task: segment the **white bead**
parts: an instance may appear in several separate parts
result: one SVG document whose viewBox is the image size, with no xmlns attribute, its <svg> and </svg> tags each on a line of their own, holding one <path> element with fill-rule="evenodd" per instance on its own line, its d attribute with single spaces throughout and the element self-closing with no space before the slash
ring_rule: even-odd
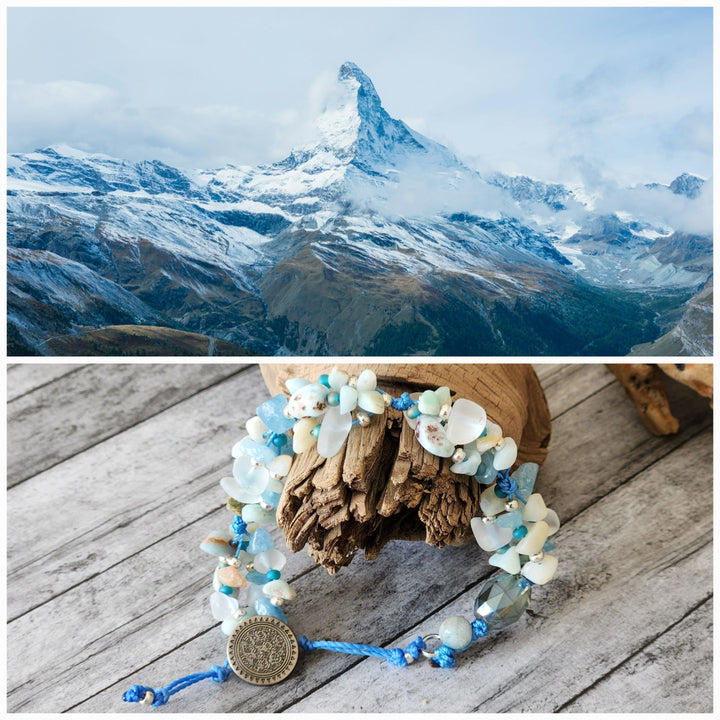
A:
<svg viewBox="0 0 720 720">
<path fill-rule="evenodd" d="M 499 568 L 512 575 L 517 575 L 520 571 L 520 564 L 519 553 L 515 547 L 511 547 L 503 553 L 494 553 L 488 560 L 489 564 Z"/>
<path fill-rule="evenodd" d="M 529 497 L 522 511 L 523 520 L 527 522 L 535 522 L 544 519 L 549 512 L 540 493 L 532 493 Z"/>
<path fill-rule="evenodd" d="M 272 569 L 281 570 L 284 566 L 286 562 L 285 556 L 279 551 L 273 548 L 259 553 L 255 556 L 254 565 L 256 570 L 261 573 L 266 573 Z"/>
<path fill-rule="evenodd" d="M 308 380 L 303 378 L 289 378 L 285 383 L 286 387 L 291 395 L 301 388 L 312 383 Z"/>
<path fill-rule="evenodd" d="M 484 408 L 472 401 L 460 398 L 453 404 L 449 414 L 446 432 L 449 440 L 457 445 L 463 445 L 476 440 L 485 429 L 487 418 Z"/>
<path fill-rule="evenodd" d="M 385 404 L 383 396 L 375 390 L 371 390 L 369 391 L 359 391 L 358 396 L 358 406 L 362 409 L 373 414 L 382 414 L 385 409 Z"/>
<path fill-rule="evenodd" d="M 344 414 L 351 412 L 356 409 L 357 405 L 358 393 L 356 389 L 346 385 L 339 390 L 339 404 L 340 412 Z"/>
<path fill-rule="evenodd" d="M 352 425 L 352 417 L 350 413 L 342 414 L 338 407 L 331 407 L 327 412 L 322 422 L 317 442 L 317 452 L 321 457 L 330 458 L 337 454 L 347 438 Z"/>
<path fill-rule="evenodd" d="M 285 477 L 289 471 L 292 464 L 292 457 L 289 455 L 283 454 L 278 456 L 272 461 L 265 466 L 267 470 L 275 474 L 280 477 Z"/>
<path fill-rule="evenodd" d="M 268 429 L 262 420 L 257 416 L 252 416 L 247 422 L 245 427 L 249 435 L 253 441 L 262 443 L 264 440 L 263 435 Z"/>
<path fill-rule="evenodd" d="M 375 390 L 377 386 L 377 379 L 375 373 L 370 369 L 364 369 L 357 380 L 356 388 L 359 394 L 360 392 Z"/>
<path fill-rule="evenodd" d="M 528 562 L 522 567 L 521 574 L 535 584 L 542 585 L 548 582 L 554 575 L 557 569 L 558 563 L 558 559 L 552 555 L 545 554 L 542 560 L 538 562 Z"/>
<path fill-rule="evenodd" d="M 343 371 L 339 370 L 335 366 L 329 374 L 329 379 L 330 387 L 334 390 L 338 391 L 344 386 L 346 386 L 349 379 L 349 375 Z"/>
<path fill-rule="evenodd" d="M 263 587 L 263 594 L 272 598 L 274 597 L 286 600 L 291 600 L 295 598 L 297 593 L 288 583 L 281 579 L 277 579 L 264 584 Z"/>
<path fill-rule="evenodd" d="M 447 386 L 443 386 L 434 391 L 436 395 L 441 406 L 446 405 L 451 405 L 451 394 L 449 389 Z"/>
<path fill-rule="evenodd" d="M 491 485 L 481 493 L 481 502 L 480 506 L 483 513 L 487 516 L 493 516 L 497 515 L 505 510 L 505 498 L 499 498 L 495 493 L 495 486 Z"/>
<path fill-rule="evenodd" d="M 288 403 L 292 416 L 296 418 L 311 417 L 318 417 L 324 414 L 327 409 L 327 396 L 330 389 L 318 383 L 313 383 L 302 387 L 292 395 Z"/>
<path fill-rule="evenodd" d="M 478 544 L 484 551 L 494 551 L 507 544 L 512 538 L 513 528 L 504 528 L 498 525 L 494 522 L 483 522 L 483 518 L 476 517 L 471 519 L 471 528 Z"/>
<path fill-rule="evenodd" d="M 315 445 L 317 441 L 312 431 L 318 423 L 316 418 L 304 418 L 295 423 L 293 430 L 293 451 L 297 454 L 304 452 Z"/>
<path fill-rule="evenodd" d="M 516 442 L 511 438 L 505 438 L 505 442 L 503 446 L 495 452 L 493 460 L 493 466 L 498 470 L 504 470 L 510 468 L 514 463 L 517 457 L 517 452 L 518 450 Z"/>
<path fill-rule="evenodd" d="M 475 474 L 481 461 L 481 455 L 477 451 L 473 443 L 464 446 L 465 457 L 461 462 L 457 462 L 450 467 L 451 471 L 458 474 L 473 475 Z"/>
<path fill-rule="evenodd" d="M 486 426 L 486 436 L 477 439 L 476 446 L 479 453 L 483 453 L 496 446 L 498 442 L 502 439 L 502 428 L 498 425 L 487 419 Z"/>
<path fill-rule="evenodd" d="M 211 594 L 210 599 L 211 612 L 215 620 L 222 621 L 231 616 L 238 608 L 238 600 L 232 597 L 219 592 L 215 592 Z"/>
<path fill-rule="evenodd" d="M 422 446 L 431 453 L 440 457 L 451 457 L 455 450 L 455 445 L 447 440 L 444 427 L 440 423 L 437 418 L 426 415 L 420 415 L 415 428 L 415 437 Z"/>
<path fill-rule="evenodd" d="M 542 520 L 532 524 L 524 538 L 521 539 L 516 546 L 518 552 L 525 555 L 532 555 L 540 551 L 547 540 L 549 528 L 547 524 Z"/>
<path fill-rule="evenodd" d="M 557 532 L 560 527 L 560 521 L 558 516 L 556 512 L 552 509 L 548 509 L 547 514 L 543 520 L 548 524 L 549 528 L 549 536 L 550 536 Z"/>
</svg>

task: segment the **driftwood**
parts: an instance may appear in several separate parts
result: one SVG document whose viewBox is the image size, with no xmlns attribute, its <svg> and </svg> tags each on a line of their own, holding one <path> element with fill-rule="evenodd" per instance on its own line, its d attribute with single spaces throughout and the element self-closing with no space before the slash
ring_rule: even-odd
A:
<svg viewBox="0 0 720 720">
<path fill-rule="evenodd" d="M 295 552 L 307 544 L 310 555 L 332 573 L 349 563 L 360 548 L 367 559 L 374 559 L 389 539 L 422 540 L 437 546 L 466 544 L 472 537 L 469 527 L 470 518 L 479 514 L 481 485 L 469 478 L 450 472 L 451 460 L 435 457 L 421 447 L 399 411 L 389 408 L 383 417 L 374 417 L 367 428 L 354 427 L 342 451 L 326 461 L 312 449 L 297 458 L 287 478 L 277 516 L 289 548 Z M 551 422 L 543 391 L 530 365 L 364 364 L 342 364 L 344 371 L 356 375 L 369 366 L 377 373 L 379 386 L 396 396 L 404 391 L 413 392 L 448 385 L 454 397 L 463 397 L 477 402 L 485 408 L 490 419 L 502 426 L 505 435 L 517 440 L 519 447 L 517 464 L 530 461 L 543 464 L 550 437 Z M 270 364 L 260 367 L 271 393 L 286 391 L 284 383 L 290 376 L 314 379 L 325 370 L 324 364 Z"/>
<path fill-rule="evenodd" d="M 708 363 L 692 364 L 635 364 L 611 364 L 607 366 L 622 384 L 628 396 L 636 405 L 643 421 L 650 431 L 657 435 L 673 434 L 678 432 L 679 426 L 678 420 L 672 413 L 664 381 L 663 373 L 676 380 L 690 387 L 703 396 L 709 398 L 712 406 L 713 387 L 712 364 Z"/>
</svg>

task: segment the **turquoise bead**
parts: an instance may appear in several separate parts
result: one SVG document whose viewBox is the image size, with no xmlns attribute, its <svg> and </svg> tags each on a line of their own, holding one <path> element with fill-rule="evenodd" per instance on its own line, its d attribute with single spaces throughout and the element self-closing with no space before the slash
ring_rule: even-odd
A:
<svg viewBox="0 0 720 720">
<path fill-rule="evenodd" d="M 410 419 L 414 419 L 418 418 L 421 414 L 421 413 L 417 405 L 414 406 L 407 410 L 407 415 Z"/>
<path fill-rule="evenodd" d="M 264 585 L 267 581 L 266 574 L 260 572 L 256 570 L 252 570 L 247 572 L 246 577 L 247 581 L 257 585 Z"/>
<path fill-rule="evenodd" d="M 327 402 L 329 406 L 338 406 L 340 402 L 340 397 L 339 392 L 335 391 L 331 391 L 333 392 L 328 393 Z"/>
<path fill-rule="evenodd" d="M 226 595 L 233 595 L 234 590 L 232 587 L 225 585 L 221 585 L 219 588 L 219 592 L 220 592 Z"/>
<path fill-rule="evenodd" d="M 266 577 L 268 581 L 276 580 L 280 578 L 281 574 L 279 570 L 275 569 L 271 569 L 266 573 Z"/>
<path fill-rule="evenodd" d="M 520 525 L 513 530 L 513 537 L 518 540 L 520 540 L 526 536 L 528 532 L 527 528 L 523 525 Z"/>
<path fill-rule="evenodd" d="M 322 374 L 318 379 L 318 383 L 325 386 L 325 387 L 330 388 L 329 374 Z"/>
<path fill-rule="evenodd" d="M 313 428 L 311 432 L 313 436 L 317 439 L 319 436 L 321 428 L 321 424 L 318 424 Z"/>
<path fill-rule="evenodd" d="M 506 493 L 499 488 L 500 487 L 496 485 L 494 489 L 494 491 L 495 495 L 499 498 L 503 498 L 507 497 L 507 493 Z"/>
</svg>

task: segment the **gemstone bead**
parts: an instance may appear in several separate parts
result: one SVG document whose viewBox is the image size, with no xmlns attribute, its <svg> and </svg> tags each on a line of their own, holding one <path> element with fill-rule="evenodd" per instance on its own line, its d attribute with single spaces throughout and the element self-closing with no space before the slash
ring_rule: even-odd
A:
<svg viewBox="0 0 720 720">
<path fill-rule="evenodd" d="M 483 513 L 487 516 L 495 516 L 501 513 L 505 510 L 505 503 L 506 501 L 504 497 L 500 498 L 495 491 L 497 486 L 490 486 L 481 493 L 481 499 L 480 506 Z"/>
<path fill-rule="evenodd" d="M 247 422 L 245 426 L 248 433 L 251 439 L 256 442 L 263 442 L 263 435 L 268 429 L 264 422 L 257 416 L 252 416 Z"/>
<path fill-rule="evenodd" d="M 445 430 L 436 417 L 426 415 L 422 415 L 418 418 L 415 430 L 415 436 L 419 443 L 427 450 L 433 454 L 440 457 L 451 457 L 455 450 L 455 445 L 448 440 L 445 433 Z"/>
<path fill-rule="evenodd" d="M 466 455 L 463 460 L 452 465 L 450 469 L 453 473 L 468 475 L 474 475 L 477 471 L 481 461 L 481 455 L 475 448 L 474 444 L 470 443 L 465 445 L 464 450 Z"/>
<path fill-rule="evenodd" d="M 288 409 L 293 418 L 318 417 L 324 414 L 327 409 L 327 400 L 328 388 L 318 383 L 305 385 L 292 395 L 288 404 Z"/>
<path fill-rule="evenodd" d="M 435 392 L 431 390 L 425 390 L 420 396 L 418 403 L 418 408 L 421 414 L 433 416 L 438 416 L 441 406 L 441 404 Z"/>
<path fill-rule="evenodd" d="M 342 387 L 346 386 L 348 382 L 349 378 L 348 374 L 345 372 L 340 370 L 335 366 L 329 374 L 329 380 L 330 386 L 333 390 L 340 391 Z"/>
<path fill-rule="evenodd" d="M 313 434 L 313 430 L 317 424 L 316 418 L 303 418 L 296 423 L 293 429 L 293 451 L 297 454 L 305 452 L 316 444 L 316 439 Z"/>
<path fill-rule="evenodd" d="M 284 600 L 293 600 L 296 596 L 296 591 L 286 582 L 280 579 L 276 579 L 266 583 L 263 587 L 263 594 L 269 597 L 273 597 L 280 598 Z"/>
<path fill-rule="evenodd" d="M 476 442 L 477 449 L 481 454 L 491 449 L 496 446 L 503 436 L 501 427 L 489 420 L 486 421 L 485 434 L 478 438 Z"/>
<path fill-rule="evenodd" d="M 359 391 L 358 396 L 358 406 L 362 409 L 373 414 L 380 414 L 384 412 L 385 408 L 385 403 L 382 394 L 377 392 L 376 390 L 370 390 L 368 391 Z"/>
<path fill-rule="evenodd" d="M 256 410 L 258 416 L 271 431 L 281 434 L 286 432 L 292 428 L 294 424 L 294 419 L 288 417 L 283 413 L 288 402 L 284 394 L 280 393 L 260 405 Z"/>
<path fill-rule="evenodd" d="M 216 530 L 211 532 L 208 536 L 200 545 L 201 550 L 215 556 L 221 557 L 225 557 L 234 555 L 235 551 L 230 542 L 233 538 L 232 534 L 225 531 Z"/>
<path fill-rule="evenodd" d="M 529 496 L 522 511 L 524 521 L 529 522 L 535 522 L 544 519 L 549 512 L 540 493 L 534 493 Z"/>
<path fill-rule="evenodd" d="M 251 554 L 256 554 L 274 548 L 274 542 L 269 532 L 263 528 L 257 528 L 250 538 L 247 548 L 247 552 Z"/>
<path fill-rule="evenodd" d="M 513 473 L 511 477 L 516 483 L 518 488 L 518 492 L 523 499 L 528 499 L 533 490 L 539 467 L 537 463 L 528 462 L 520 465 Z"/>
<path fill-rule="evenodd" d="M 463 650 L 470 646 L 472 642 L 472 626 L 466 619 L 460 616 L 453 616 L 445 619 L 441 624 L 438 633 L 442 643 L 447 646 L 455 650 Z"/>
<path fill-rule="evenodd" d="M 549 528 L 547 524 L 542 520 L 532 524 L 524 538 L 516 546 L 519 553 L 526 555 L 531 555 L 540 551 L 548 537 Z"/>
<path fill-rule="evenodd" d="M 496 518 L 496 522 L 502 527 L 509 527 L 513 529 L 517 528 L 522 523 L 523 519 L 522 512 L 518 509 L 506 512 Z"/>
<path fill-rule="evenodd" d="M 357 389 L 346 385 L 341 388 L 339 392 L 339 409 L 342 414 L 349 413 L 356 409 L 358 398 L 358 393 Z"/>
<path fill-rule="evenodd" d="M 271 616 L 276 617 L 288 625 L 288 620 L 284 612 L 278 607 L 272 604 L 269 598 L 261 596 L 256 599 L 254 604 L 255 610 L 258 615 Z"/>
<path fill-rule="evenodd" d="M 519 555 L 515 547 L 510 547 L 503 553 L 494 553 L 488 560 L 489 564 L 499 568 L 512 575 L 517 575 L 520 571 L 521 567 Z"/>
<path fill-rule="evenodd" d="M 504 575 L 500 578 L 488 581 L 481 590 L 475 601 L 475 616 L 484 620 L 491 631 L 503 628 L 517 621 L 525 610 L 531 598 L 531 590 L 529 586 L 525 586 L 518 575 Z"/>
<path fill-rule="evenodd" d="M 475 474 L 475 478 L 479 484 L 491 484 L 497 476 L 497 471 L 494 467 L 492 453 L 486 452 L 482 457 L 481 462 Z"/>
<path fill-rule="evenodd" d="M 548 534 L 550 536 L 557 532 L 560 527 L 560 521 L 558 516 L 556 512 L 552 509 L 548 509 L 547 514 L 543 520 L 548 524 L 549 529 Z"/>
<path fill-rule="evenodd" d="M 471 519 L 471 528 L 478 544 L 484 551 L 494 551 L 508 543 L 512 538 L 512 529 L 498 526 L 496 522 L 486 522 L 481 518 L 477 517 Z"/>
<path fill-rule="evenodd" d="M 352 417 L 350 413 L 341 414 L 339 407 L 331 407 L 324 416 L 320 429 L 317 444 L 317 452 L 322 457 L 329 458 L 337 454 L 347 438 L 352 425 Z"/>
<path fill-rule="evenodd" d="M 275 458 L 277 454 L 274 448 L 267 446 L 264 442 L 260 443 L 254 441 L 249 437 L 245 437 L 233 447 L 232 454 L 234 458 L 246 457 L 250 457 L 261 463 L 269 463 Z"/>
<path fill-rule="evenodd" d="M 258 554 L 255 558 L 254 564 L 257 571 L 261 573 L 266 573 L 272 570 L 281 570 L 284 566 L 286 562 L 286 558 L 284 554 L 275 549 L 268 549 Z"/>
<path fill-rule="evenodd" d="M 377 386 L 377 381 L 376 374 L 370 369 L 365 369 L 359 376 L 356 385 L 357 393 L 374 390 Z"/>
<path fill-rule="evenodd" d="M 518 450 L 516 442 L 511 438 L 505 438 L 504 445 L 496 450 L 493 460 L 494 467 L 498 470 L 502 470 L 510 468 L 514 463 L 517 457 L 517 452 Z"/>
<path fill-rule="evenodd" d="M 292 456 L 287 454 L 280 454 L 276 458 L 266 465 L 266 469 L 270 472 L 275 474 L 281 477 L 285 477 L 289 471 L 292 464 Z"/>
<path fill-rule="evenodd" d="M 245 619 L 245 615 L 239 617 L 235 617 L 234 614 L 224 620 L 223 621 L 221 627 L 222 632 L 226 635 L 231 635 L 236 626 Z"/>
<path fill-rule="evenodd" d="M 263 524 L 269 523 L 275 521 L 275 510 L 268 511 L 264 510 L 257 504 L 250 504 L 244 506 L 242 510 L 242 519 L 247 523 L 253 522 Z"/>
<path fill-rule="evenodd" d="M 557 557 L 545 554 L 541 560 L 535 562 L 531 561 L 524 564 L 521 573 L 525 577 L 533 583 L 537 585 L 542 585 L 548 582 L 554 575 L 557 569 L 558 563 Z"/>
<path fill-rule="evenodd" d="M 215 592 L 211 594 L 210 599 L 211 612 L 215 620 L 222 621 L 226 618 L 234 613 L 239 607 L 237 599 L 219 592 Z"/>
<path fill-rule="evenodd" d="M 233 588 L 239 588 L 246 587 L 247 583 L 243 574 L 238 569 L 236 566 L 226 566 L 217 570 L 217 576 L 219 581 L 224 585 Z"/>
<path fill-rule="evenodd" d="M 291 396 L 304 386 L 311 384 L 311 382 L 304 378 L 291 378 L 284 382 Z"/>
<path fill-rule="evenodd" d="M 487 417 L 484 408 L 472 401 L 460 397 L 452 406 L 448 419 L 446 433 L 449 440 L 457 445 L 464 445 L 477 439 L 485 428 Z"/>
<path fill-rule="evenodd" d="M 441 407 L 444 405 L 450 405 L 452 401 L 449 387 L 443 386 L 434 391 L 437 398 Z"/>
</svg>

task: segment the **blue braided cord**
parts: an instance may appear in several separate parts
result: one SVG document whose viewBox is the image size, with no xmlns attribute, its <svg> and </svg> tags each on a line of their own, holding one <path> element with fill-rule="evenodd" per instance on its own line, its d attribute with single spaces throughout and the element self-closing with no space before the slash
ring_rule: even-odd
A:
<svg viewBox="0 0 720 720">
<path fill-rule="evenodd" d="M 471 624 L 473 641 L 485 636 L 488 632 L 488 628 L 487 624 L 485 620 L 481 618 L 476 618 Z"/>
<path fill-rule="evenodd" d="M 515 497 L 524 504 L 527 502 L 517 493 L 518 487 L 516 482 L 509 474 L 509 470 L 506 469 L 498 472 L 496 483 L 500 490 L 510 497 Z"/>
<path fill-rule="evenodd" d="M 166 687 L 154 689 L 146 686 L 134 685 L 123 694 L 123 701 L 128 702 L 142 702 L 147 692 L 151 692 L 155 698 L 151 704 L 155 707 L 165 705 L 171 696 L 196 683 L 209 678 L 216 682 L 224 682 L 232 673 L 228 659 L 222 666 L 214 665 L 206 672 L 192 674 L 174 681 Z"/>
<path fill-rule="evenodd" d="M 455 650 L 445 645 L 441 645 L 435 652 L 435 656 L 430 661 L 431 665 L 446 668 L 452 668 L 455 664 Z"/>
<path fill-rule="evenodd" d="M 396 410 L 405 411 L 409 409 L 414 405 L 417 404 L 410 396 L 408 392 L 404 392 L 399 398 L 393 398 L 391 402 L 391 406 Z"/>
<path fill-rule="evenodd" d="M 406 653 L 414 659 L 418 658 L 425 645 L 421 637 L 416 638 L 405 650 L 398 648 L 387 649 L 375 646 L 331 641 L 311 641 L 305 635 L 297 638 L 299 647 L 306 651 L 311 651 L 319 649 L 355 655 L 361 655 L 371 657 L 376 657 L 387 660 L 390 664 L 400 667 L 404 667 L 408 665 Z"/>
</svg>

